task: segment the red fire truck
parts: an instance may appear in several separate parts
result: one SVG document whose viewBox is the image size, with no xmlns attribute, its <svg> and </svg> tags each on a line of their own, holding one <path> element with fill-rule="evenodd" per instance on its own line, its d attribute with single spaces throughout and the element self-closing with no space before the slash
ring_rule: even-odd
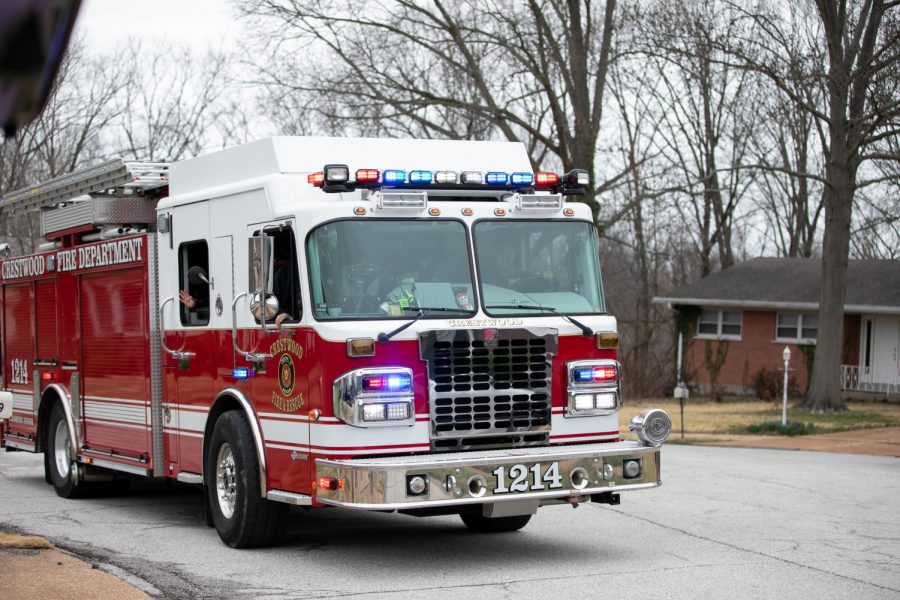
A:
<svg viewBox="0 0 900 600">
<path fill-rule="evenodd" d="M 5 215 L 41 208 L 43 244 L 37 253 L 2 260 L 1 441 L 8 451 L 44 452 L 45 478 L 63 498 L 80 496 L 142 476 L 167 477 L 204 487 L 210 522 L 230 547 L 273 544 L 283 529 L 289 505 L 395 511 L 415 515 L 457 514 L 475 531 L 511 531 L 523 527 L 541 505 L 589 502 L 619 503 L 619 492 L 660 485 L 660 448 L 672 426 L 663 410 L 643 411 L 630 422 L 640 441 L 621 441 L 617 415 L 622 403 L 616 320 L 606 312 L 600 278 L 597 235 L 586 204 L 566 201 L 589 185 L 588 172 L 535 173 L 520 143 L 283 137 L 271 138 L 171 164 L 112 161 L 5 195 L 0 206 Z"/>
</svg>

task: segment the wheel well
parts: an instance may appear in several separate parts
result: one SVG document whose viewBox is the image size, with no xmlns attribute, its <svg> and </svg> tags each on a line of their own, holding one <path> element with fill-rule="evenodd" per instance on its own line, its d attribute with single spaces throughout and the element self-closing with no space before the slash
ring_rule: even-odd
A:
<svg viewBox="0 0 900 600">
<path fill-rule="evenodd" d="M 260 495 L 266 498 L 268 487 L 268 481 L 265 451 L 261 429 L 254 415 L 254 410 L 249 401 L 240 390 L 229 388 L 219 393 L 208 414 L 204 431 L 202 459 L 205 473 L 206 454 L 210 439 L 216 422 L 221 415 L 232 410 L 237 410 L 246 419 L 251 430 L 254 443 L 256 456 L 259 464 L 260 480 Z"/>
</svg>

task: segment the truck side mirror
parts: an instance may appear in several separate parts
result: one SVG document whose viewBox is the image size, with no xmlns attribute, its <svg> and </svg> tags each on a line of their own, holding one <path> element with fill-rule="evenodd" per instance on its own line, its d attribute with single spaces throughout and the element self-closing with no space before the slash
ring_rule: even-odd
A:
<svg viewBox="0 0 900 600">
<path fill-rule="evenodd" d="M 250 294 L 258 294 L 271 288 L 270 283 L 273 271 L 273 239 L 268 236 L 251 236 L 248 241 L 248 257 L 249 271 L 248 275 L 249 289 Z"/>
<path fill-rule="evenodd" d="M 265 293 L 265 302 L 262 301 L 263 294 L 257 293 L 252 295 L 250 303 L 250 309 L 255 319 L 259 321 L 264 320 L 270 320 L 278 314 L 279 306 L 279 302 L 275 294 Z"/>
<path fill-rule="evenodd" d="M 255 319 L 262 324 L 265 330 L 265 322 L 277 316 L 280 301 L 271 293 L 273 280 L 274 264 L 274 241 L 271 236 L 250 236 L 248 247 L 249 264 L 250 310 Z"/>
</svg>

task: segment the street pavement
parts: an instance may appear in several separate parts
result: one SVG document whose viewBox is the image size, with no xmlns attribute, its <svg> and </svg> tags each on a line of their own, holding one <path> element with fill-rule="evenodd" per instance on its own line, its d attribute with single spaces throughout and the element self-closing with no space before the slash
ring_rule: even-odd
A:
<svg viewBox="0 0 900 600">
<path fill-rule="evenodd" d="M 277 548 L 243 551 L 226 548 L 204 523 L 198 491 L 162 482 L 141 483 L 125 496 L 69 501 L 58 498 L 43 480 L 40 455 L 0 454 L 0 525 L 38 534 L 135 584 L 149 595 L 170 598 L 318 598 L 343 597 L 433 599 L 469 596 L 484 598 L 560 597 L 675 598 L 900 598 L 900 462 L 897 458 L 782 450 L 670 445 L 663 448 L 663 487 L 622 494 L 622 505 L 545 506 L 520 533 L 471 535 L 456 517 L 421 518 L 330 509 L 293 512 L 285 542 Z"/>
</svg>

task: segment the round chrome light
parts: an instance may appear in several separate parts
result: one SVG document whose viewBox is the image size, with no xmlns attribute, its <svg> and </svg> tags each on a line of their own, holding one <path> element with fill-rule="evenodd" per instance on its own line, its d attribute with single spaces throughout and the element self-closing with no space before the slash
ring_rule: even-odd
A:
<svg viewBox="0 0 900 600">
<path fill-rule="evenodd" d="M 408 489 L 411 495 L 420 495 L 424 493 L 427 486 L 426 481 L 423 476 L 416 475 L 410 477 L 408 481 Z"/>
<path fill-rule="evenodd" d="M 570 478 L 573 488 L 578 489 L 584 489 L 589 483 L 589 476 L 587 470 L 581 467 L 575 467 L 570 474 Z"/>
<path fill-rule="evenodd" d="M 612 465 L 608 463 L 604 463 L 598 470 L 598 473 L 603 480 L 611 480 L 614 475 L 614 470 Z"/>
<path fill-rule="evenodd" d="M 623 476 L 627 479 L 632 479 L 636 478 L 640 475 L 641 471 L 641 466 L 639 460 L 625 460 L 623 463 Z"/>
<path fill-rule="evenodd" d="M 487 481 L 482 477 L 477 475 L 470 478 L 468 482 L 468 485 L 470 496 L 477 498 L 484 496 L 487 491 Z"/>
<path fill-rule="evenodd" d="M 633 417 L 629 424 L 629 429 L 637 434 L 640 440 L 646 444 L 653 446 L 659 446 L 669 437 L 672 427 L 671 421 L 668 415 L 662 409 L 648 409 Z"/>
</svg>

